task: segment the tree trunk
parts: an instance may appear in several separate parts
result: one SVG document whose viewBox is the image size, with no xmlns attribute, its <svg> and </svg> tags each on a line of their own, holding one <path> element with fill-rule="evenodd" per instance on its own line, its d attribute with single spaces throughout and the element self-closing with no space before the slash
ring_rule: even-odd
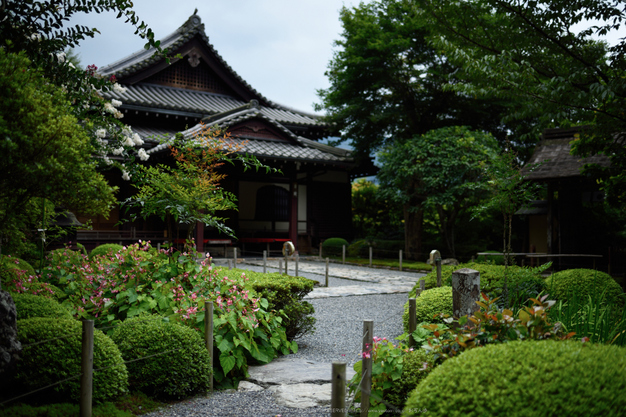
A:
<svg viewBox="0 0 626 417">
<path fill-rule="evenodd" d="M 405 246 L 406 258 L 415 260 L 422 255 L 422 243 L 423 221 L 424 211 L 421 209 L 410 210 L 411 205 L 404 205 Z"/>
</svg>

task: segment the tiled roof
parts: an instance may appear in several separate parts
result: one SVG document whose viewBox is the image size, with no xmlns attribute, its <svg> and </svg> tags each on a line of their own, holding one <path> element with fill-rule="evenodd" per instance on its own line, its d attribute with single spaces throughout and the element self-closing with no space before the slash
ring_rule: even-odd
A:
<svg viewBox="0 0 626 417">
<path fill-rule="evenodd" d="M 571 147 L 570 142 L 575 139 L 574 135 L 576 130 L 563 130 L 561 135 L 557 129 L 552 129 L 543 133 L 545 138 L 551 138 L 542 140 L 537 146 L 529 162 L 526 166 L 531 167 L 540 164 L 531 171 L 526 167 L 524 171 L 527 179 L 538 180 L 556 179 L 580 176 L 583 165 L 592 163 L 607 166 L 609 165 L 609 160 L 606 156 L 600 155 L 584 158 L 570 154 Z"/>
<path fill-rule="evenodd" d="M 196 113 L 204 115 L 213 115 L 231 111 L 247 105 L 251 107 L 256 106 L 228 96 L 200 91 L 149 84 L 128 85 L 125 93 L 108 92 L 104 95 L 109 99 L 113 98 L 122 101 L 124 105 L 133 105 L 159 109 Z M 317 126 L 322 124 L 319 120 L 312 116 L 284 108 L 274 108 L 259 106 L 261 113 L 281 123 L 293 125 L 312 126 Z"/>
<path fill-rule="evenodd" d="M 263 109 L 267 114 L 282 122 L 304 125 L 324 125 L 317 116 L 290 108 L 273 102 L 262 95 L 245 81 L 242 77 L 235 72 L 217 52 L 206 35 L 204 25 L 198 15 L 194 14 L 180 27 L 174 32 L 161 40 L 161 47 L 171 52 L 175 51 L 196 35 L 199 35 L 218 60 L 232 76 L 261 101 L 270 104 Z M 188 104 L 187 99 L 190 99 L 190 103 L 197 111 L 209 114 L 224 111 L 219 109 L 230 109 L 232 105 L 239 106 L 244 103 L 236 104 L 237 100 L 223 96 L 186 90 L 170 89 L 158 86 L 132 86 L 128 89 L 136 89 L 130 93 L 137 104 L 153 103 L 154 106 L 163 106 L 164 102 L 173 106 L 184 106 Z M 98 70 L 104 76 L 115 75 L 123 81 L 124 77 L 137 73 L 162 60 L 161 56 L 157 55 L 154 48 L 147 50 L 143 49 Z M 119 97 L 113 94 L 108 94 L 111 98 L 124 99 L 127 94 L 123 97 Z"/>
<path fill-rule="evenodd" d="M 242 152 L 252 154 L 260 158 L 269 158 L 295 160 L 305 162 L 340 163 L 353 163 L 354 161 L 349 151 L 322 144 L 312 140 L 297 136 L 271 119 L 265 116 L 258 109 L 249 109 L 228 116 L 214 122 L 220 127 L 224 128 L 251 118 L 259 118 L 267 121 L 293 139 L 293 143 L 273 140 L 264 140 L 255 138 L 237 137 L 231 139 L 236 143 L 245 143 Z M 181 133 L 188 139 L 201 129 L 201 125 L 197 125 Z M 149 154 L 167 149 L 168 143 L 161 143 L 148 151 Z M 158 136 L 172 135 L 171 131 L 158 132 L 155 128 L 149 132 Z M 134 128 L 136 132 L 143 136 L 144 130 L 140 128 Z"/>
</svg>

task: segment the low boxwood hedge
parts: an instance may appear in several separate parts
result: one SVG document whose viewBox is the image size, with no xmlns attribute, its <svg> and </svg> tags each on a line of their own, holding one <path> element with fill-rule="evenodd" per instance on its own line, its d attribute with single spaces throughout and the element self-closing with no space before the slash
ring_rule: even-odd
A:
<svg viewBox="0 0 626 417">
<path fill-rule="evenodd" d="M 39 317 L 44 317 L 73 320 L 74 318 L 69 310 L 54 299 L 38 295 L 23 293 L 24 294 L 14 293 L 11 295 L 16 305 L 17 317 L 18 320 Z"/>
<path fill-rule="evenodd" d="M 93 249 L 90 253 L 89 256 L 91 258 L 95 256 L 114 254 L 122 250 L 124 246 L 117 244 L 102 244 Z"/>
<path fill-rule="evenodd" d="M 161 399 L 181 399 L 206 391 L 209 387 L 212 370 L 210 366 L 210 356 L 203 339 L 198 332 L 182 324 L 166 321 L 156 316 L 140 316 L 125 321 L 115 329 L 111 336 L 121 351 L 124 360 L 133 362 L 128 363 L 130 387 Z M 134 361 L 142 358 L 146 359 Z"/>
<path fill-rule="evenodd" d="M 452 297 L 452 287 L 448 286 L 442 286 L 423 291 L 420 296 L 416 298 L 416 323 L 443 323 L 443 319 L 438 317 L 434 318 L 436 314 L 444 313 L 452 316 L 453 312 Z M 409 307 L 407 301 L 403 315 L 403 321 L 404 331 L 408 333 L 409 327 Z"/>
<path fill-rule="evenodd" d="M 604 416 L 623 416 L 626 404 L 626 348 L 614 346 L 567 341 L 517 341 L 469 350 L 437 366 L 412 392 L 402 415 L 406 417 L 427 415 L 446 416 Z"/>
<path fill-rule="evenodd" d="M 254 291 L 254 297 L 260 297 L 268 300 L 270 310 L 283 310 L 287 316 L 283 320 L 283 326 L 288 340 L 292 340 L 314 331 L 315 318 L 313 317 L 314 307 L 308 302 L 302 299 L 313 290 L 315 281 L 301 277 L 284 275 L 277 273 L 262 273 L 239 269 L 222 269 L 219 275 L 225 275 L 231 278 L 240 277 L 243 273 L 249 279 L 245 284 L 247 289 Z"/>
<path fill-rule="evenodd" d="M 621 312 L 624 307 L 624 294 L 621 287 L 614 280 L 611 276 L 606 273 L 589 269 L 571 269 L 554 273 L 546 279 L 546 291 L 550 293 L 551 297 L 564 301 L 568 301 L 575 297 L 582 303 L 586 302 L 589 297 L 597 297 L 604 296 L 606 301 L 612 305 L 617 306 L 620 311 L 615 311 L 616 315 L 621 315 Z"/>
<path fill-rule="evenodd" d="M 18 389 L 26 392 L 49 385 L 81 373 L 82 331 L 82 323 L 76 320 L 52 318 L 32 318 L 17 321 L 18 337 L 23 347 L 21 358 L 17 365 L 15 381 Z M 93 369 L 93 401 L 98 403 L 118 398 L 128 392 L 128 373 L 119 350 L 110 338 L 98 329 L 94 331 Z M 50 395 L 56 402 L 71 401 L 77 402 L 80 397 L 80 378 L 75 378 L 51 388 L 41 395 Z"/>
<path fill-rule="evenodd" d="M 341 256 L 343 252 L 343 246 L 349 247 L 349 242 L 342 238 L 327 238 L 322 244 L 323 256 Z"/>
</svg>

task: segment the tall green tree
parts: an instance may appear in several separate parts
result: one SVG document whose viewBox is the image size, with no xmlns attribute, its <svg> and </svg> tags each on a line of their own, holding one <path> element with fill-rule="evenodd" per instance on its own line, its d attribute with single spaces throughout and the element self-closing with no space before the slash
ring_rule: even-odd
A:
<svg viewBox="0 0 626 417">
<path fill-rule="evenodd" d="M 422 219 L 426 210 L 436 211 L 439 231 L 444 239 L 450 256 L 456 257 L 455 240 L 455 226 L 459 216 L 488 196 L 489 188 L 487 172 L 490 165 L 496 158 L 498 153 L 498 143 L 492 135 L 479 131 L 473 131 L 466 127 L 456 126 L 432 130 L 423 135 L 418 135 L 408 140 L 393 142 L 378 154 L 382 167 L 378 174 L 382 193 L 404 208 L 405 223 L 412 218 Z M 409 234 L 410 228 L 406 228 L 406 251 L 408 256 L 415 257 L 421 253 L 420 241 L 421 233 Z"/>
<path fill-rule="evenodd" d="M 321 101 L 317 108 L 326 112 L 327 120 L 333 123 L 341 133 L 341 141 L 349 141 L 359 154 L 366 157 L 386 144 L 399 139 L 405 140 L 433 129 L 447 126 L 464 125 L 492 132 L 495 136 L 504 137 L 505 127 L 500 123 L 499 114 L 502 110 L 494 101 L 480 101 L 470 96 L 443 90 L 443 86 L 458 68 L 450 64 L 445 56 L 441 54 L 426 41 L 430 32 L 429 21 L 406 0 L 384 0 L 376 2 L 362 3 L 352 8 L 342 7 L 340 14 L 343 30 L 341 39 L 335 42 L 336 50 L 326 73 L 331 87 L 318 91 Z"/>
<path fill-rule="evenodd" d="M 572 145 L 572 152 L 581 156 L 604 154 L 611 159 L 611 167 L 589 166 L 588 171 L 596 175 L 612 204 L 619 207 L 626 207 L 626 100 L 626 42 L 623 37 L 612 47 L 596 38 L 622 30 L 626 14 L 624 1 L 590 0 L 413 0 L 414 9 L 428 19 L 433 30 L 432 44 L 444 53 L 453 64 L 461 68 L 448 85 L 448 89 L 468 95 L 495 97 L 516 101 L 518 105 L 508 114 L 508 119 L 537 117 L 536 133 L 544 128 L 586 125 Z"/>
<path fill-rule="evenodd" d="M 355 236 L 359 238 L 373 237 L 386 239 L 395 238 L 399 231 L 403 230 L 402 219 L 402 207 L 389 200 L 381 197 L 380 186 L 373 182 L 365 179 L 358 179 L 352 183 L 352 219 Z"/>
<path fill-rule="evenodd" d="M 18 232 L 15 225 L 25 228 L 37 223 L 23 218 L 24 214 L 31 212 L 23 207 L 34 204 L 33 200 L 45 199 L 57 206 L 77 209 L 90 214 L 107 214 L 114 201 L 113 190 L 96 168 L 96 162 L 92 157 L 93 149 L 89 136 L 73 115 L 66 94 L 42 75 L 42 71 L 33 66 L 25 54 L 14 54 L 0 48 L 0 94 L 3 98 L 0 102 L 0 173 L 0 232 L 13 235 Z"/>
</svg>

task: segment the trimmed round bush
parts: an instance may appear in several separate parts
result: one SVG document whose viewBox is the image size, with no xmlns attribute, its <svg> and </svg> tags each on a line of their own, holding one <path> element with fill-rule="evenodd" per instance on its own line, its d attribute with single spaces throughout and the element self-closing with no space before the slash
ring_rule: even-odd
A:
<svg viewBox="0 0 626 417">
<path fill-rule="evenodd" d="M 39 317 L 45 317 L 63 319 L 73 320 L 74 318 L 69 310 L 54 299 L 38 295 L 23 293 L 24 294 L 13 293 L 12 296 L 16 306 L 18 320 Z"/>
<path fill-rule="evenodd" d="M 129 381 L 132 388 L 161 399 L 181 399 L 206 391 L 209 387 L 212 370 L 209 365 L 210 356 L 199 333 L 179 323 L 165 322 L 157 316 L 141 316 L 124 321 L 122 325 L 115 329 L 111 337 L 117 344 L 125 360 L 128 361 L 143 357 L 147 359 L 129 363 L 128 367 L 130 375 Z"/>
<path fill-rule="evenodd" d="M 31 318 L 17 321 L 18 336 L 23 348 L 16 372 L 16 382 L 27 391 L 37 389 L 81 373 L 82 331 L 82 323 L 76 320 L 49 318 Z M 93 377 L 93 401 L 98 402 L 110 401 L 128 393 L 128 374 L 119 350 L 110 338 L 99 330 L 94 330 Z M 78 401 L 80 397 L 80 379 L 79 377 L 49 388 L 54 392 L 54 401 Z M 33 344 L 44 340 L 44 343 Z"/>
<path fill-rule="evenodd" d="M 36 275 L 34 268 L 26 261 L 22 259 L 16 257 L 8 256 L 2 256 L 0 259 L 0 264 L 7 266 L 9 268 L 16 270 L 24 270 L 29 275 Z"/>
<path fill-rule="evenodd" d="M 341 238 L 330 238 L 325 240 L 322 244 L 323 252 L 324 255 L 338 256 L 342 256 L 342 248 L 345 244 L 346 248 L 347 248 L 349 244 L 345 239 Z"/>
<path fill-rule="evenodd" d="M 423 291 L 420 296 L 416 298 L 416 323 L 443 323 L 443 319 L 439 317 L 433 318 L 435 314 L 445 313 L 452 316 L 453 310 L 452 287 L 448 286 L 442 286 Z M 408 301 L 405 305 L 403 317 L 404 330 L 408 333 Z"/>
<path fill-rule="evenodd" d="M 402 375 L 400 379 L 391 382 L 393 384 L 385 394 L 385 400 L 399 409 L 403 408 L 411 393 L 415 388 L 434 368 L 434 355 L 423 349 L 416 349 L 403 356 Z"/>
<path fill-rule="evenodd" d="M 623 416 L 626 408 L 626 348 L 617 346 L 588 344 L 572 341 L 545 341 L 519 341 L 483 347 L 466 351 L 436 367 L 412 392 L 402 415 L 406 417 L 423 415 L 423 410 L 427 410 L 428 415 L 443 416 L 589 416 Z"/>
<path fill-rule="evenodd" d="M 89 256 L 91 258 L 95 256 L 104 255 L 114 254 L 122 250 L 124 246 L 117 244 L 102 244 L 93 249 L 90 253 Z"/>
<path fill-rule="evenodd" d="M 555 273 L 546 279 L 546 289 L 550 296 L 559 300 L 566 301 L 570 300 L 575 297 L 582 302 L 586 302 L 589 297 L 598 297 L 604 294 L 605 300 L 613 305 L 619 305 L 620 313 L 624 306 L 623 292 L 620 286 L 613 280 L 611 276 L 603 272 L 587 269 L 571 269 Z"/>
</svg>

